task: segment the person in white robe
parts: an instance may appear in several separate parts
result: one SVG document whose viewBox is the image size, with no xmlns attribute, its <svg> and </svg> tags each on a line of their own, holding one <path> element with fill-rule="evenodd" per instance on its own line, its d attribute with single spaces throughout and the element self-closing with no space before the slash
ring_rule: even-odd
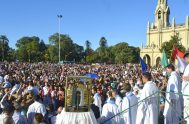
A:
<svg viewBox="0 0 189 124">
<path fill-rule="evenodd" d="M 184 56 L 185 60 L 187 63 L 187 65 L 184 71 L 184 73 L 182 79 L 183 79 L 182 86 L 182 91 L 184 102 L 184 117 L 186 121 L 187 124 L 189 124 L 189 96 L 186 95 L 189 95 L 189 53 L 186 53 Z"/>
<path fill-rule="evenodd" d="M 158 104 L 158 93 L 159 91 L 155 83 L 151 81 L 152 79 L 152 77 L 150 73 L 149 72 L 145 72 L 142 77 L 144 84 L 143 90 L 142 90 L 138 107 L 137 111 L 137 115 L 136 124 L 158 124 Z"/>
<path fill-rule="evenodd" d="M 122 108 L 122 112 L 124 111 L 123 115 L 125 124 L 135 124 L 136 122 L 136 118 L 138 105 L 137 102 L 138 104 L 138 99 L 131 91 L 131 86 L 128 82 L 126 85 L 125 83 L 125 87 L 124 85 L 126 91 L 126 95 L 123 99 L 122 103 L 122 107 L 120 108 Z"/>
<path fill-rule="evenodd" d="M 117 115 L 120 111 L 119 111 L 118 107 L 115 103 L 115 98 L 111 98 L 107 101 L 106 105 L 105 103 L 102 109 L 102 113 L 101 116 L 99 120 L 100 123 L 109 124 L 120 124 L 121 120 L 120 115 Z M 115 116 L 116 114 L 117 116 Z M 113 117 L 114 116 L 116 117 Z M 108 120 L 109 119 L 111 120 Z"/>
<path fill-rule="evenodd" d="M 35 113 L 41 113 L 43 116 L 43 118 L 46 114 L 46 110 L 45 106 L 41 103 L 40 102 L 40 97 L 41 96 L 38 95 L 34 96 L 35 102 L 29 106 L 27 113 L 28 123 L 29 124 L 34 124 L 34 117 Z"/>
<path fill-rule="evenodd" d="M 115 103 L 121 111 L 122 98 L 118 95 L 117 91 L 113 90 L 112 93 L 112 95 L 115 99 Z"/>
<path fill-rule="evenodd" d="M 93 88 L 92 89 L 92 93 L 94 96 L 93 95 L 94 100 L 93 104 L 94 104 L 99 107 L 100 113 L 102 112 L 102 103 L 100 94 L 97 92 L 97 88 L 95 87 Z"/>
<path fill-rule="evenodd" d="M 181 81 L 180 77 L 175 70 L 175 67 L 171 64 L 167 66 L 167 73 L 170 74 L 170 77 L 169 77 L 167 86 L 166 91 L 167 92 L 166 95 L 166 99 L 164 113 L 165 120 L 165 124 L 179 124 L 179 119 L 180 121 L 182 113 L 181 102 L 181 95 L 179 95 L 181 92 Z"/>
</svg>

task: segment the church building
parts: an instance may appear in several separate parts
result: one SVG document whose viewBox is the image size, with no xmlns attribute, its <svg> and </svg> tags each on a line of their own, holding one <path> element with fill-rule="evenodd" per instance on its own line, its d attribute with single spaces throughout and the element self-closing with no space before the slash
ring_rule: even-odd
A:
<svg viewBox="0 0 189 124">
<path fill-rule="evenodd" d="M 155 21 L 152 23 L 148 22 L 147 27 L 146 40 L 147 38 L 146 45 L 146 46 L 141 45 L 140 54 L 141 58 L 143 58 L 145 62 L 151 66 L 158 66 L 161 60 L 162 54 L 159 49 L 160 49 L 163 42 L 166 42 L 170 40 L 171 36 L 176 35 L 174 34 L 179 33 L 179 37 L 181 38 L 181 44 L 186 47 L 187 50 L 189 47 L 189 19 L 187 15 L 186 20 L 184 24 L 176 24 L 175 20 L 173 17 L 171 24 L 170 21 L 170 10 L 168 5 L 167 0 L 158 0 L 158 3 L 155 12 Z"/>
</svg>

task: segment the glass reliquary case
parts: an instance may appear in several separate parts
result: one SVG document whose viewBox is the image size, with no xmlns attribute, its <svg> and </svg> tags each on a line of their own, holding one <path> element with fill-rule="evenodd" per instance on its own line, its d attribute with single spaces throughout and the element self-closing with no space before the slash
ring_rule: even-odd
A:
<svg viewBox="0 0 189 124">
<path fill-rule="evenodd" d="M 65 111 L 68 112 L 86 112 L 90 111 L 91 99 L 92 80 L 90 77 L 82 76 L 70 76 L 66 78 L 65 95 Z"/>
</svg>

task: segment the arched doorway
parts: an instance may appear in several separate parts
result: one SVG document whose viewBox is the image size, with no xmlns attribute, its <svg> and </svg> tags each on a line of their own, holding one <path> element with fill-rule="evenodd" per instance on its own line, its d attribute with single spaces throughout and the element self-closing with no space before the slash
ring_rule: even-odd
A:
<svg viewBox="0 0 189 124">
<path fill-rule="evenodd" d="M 161 59 L 162 58 L 158 57 L 156 59 L 156 67 L 159 68 L 160 66 Z"/>
<path fill-rule="evenodd" d="M 149 55 L 147 53 L 143 58 L 144 62 L 148 65 L 150 66 L 151 64 L 151 60 Z"/>
</svg>

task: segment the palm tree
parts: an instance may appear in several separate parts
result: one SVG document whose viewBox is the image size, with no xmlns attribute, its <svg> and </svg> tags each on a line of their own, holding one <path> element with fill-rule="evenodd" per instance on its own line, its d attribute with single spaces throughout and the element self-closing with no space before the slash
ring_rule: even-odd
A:
<svg viewBox="0 0 189 124">
<path fill-rule="evenodd" d="M 2 61 L 4 61 L 5 57 L 5 48 L 8 44 L 9 42 L 8 38 L 4 35 L 0 35 L 0 45 L 2 53 L 1 52 L 2 57 Z"/>
</svg>

